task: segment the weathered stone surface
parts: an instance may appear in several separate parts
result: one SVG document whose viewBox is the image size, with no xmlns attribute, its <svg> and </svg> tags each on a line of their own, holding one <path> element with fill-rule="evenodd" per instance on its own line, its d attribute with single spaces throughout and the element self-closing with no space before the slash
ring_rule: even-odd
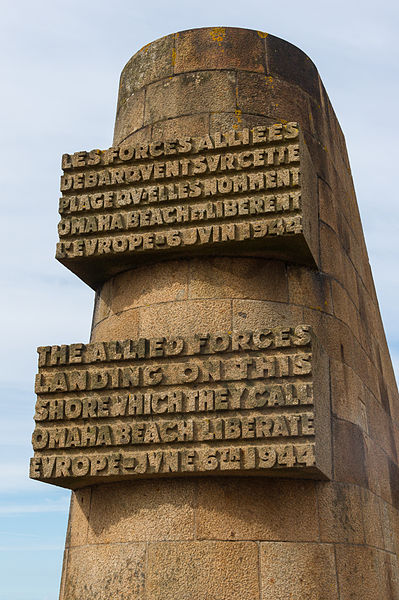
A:
<svg viewBox="0 0 399 600">
<path fill-rule="evenodd" d="M 91 506 L 92 488 L 88 487 L 77 491 L 71 495 L 70 513 L 66 538 L 66 547 L 81 546 L 87 544 L 88 530 L 88 522 Z"/>
<path fill-rule="evenodd" d="M 62 598 L 70 600 L 108 600 L 113 597 L 122 600 L 142 600 L 144 588 L 145 554 L 145 544 L 135 543 L 137 544 L 105 544 L 72 548 L 68 550 L 67 561 L 68 574 L 65 580 Z"/>
<path fill-rule="evenodd" d="M 288 292 L 286 266 L 283 261 L 267 261 L 260 259 L 242 259 L 239 263 L 233 258 L 215 258 L 203 263 L 200 258 L 189 266 L 192 270 L 189 282 L 189 298 L 209 298 L 222 297 L 220 298 L 263 300 L 282 302 L 288 302 Z M 241 284 L 244 278 L 247 282 L 247 287 L 243 290 Z"/>
<path fill-rule="evenodd" d="M 177 300 L 172 303 L 161 303 L 154 305 L 140 307 L 140 333 L 143 335 L 150 335 L 155 331 L 161 335 L 168 336 L 173 336 L 176 330 L 175 323 L 180 322 L 181 324 L 179 329 L 181 335 L 190 335 L 193 331 L 197 330 L 200 322 L 202 329 L 214 333 L 221 331 L 230 331 L 232 328 L 232 308 L 230 299 L 219 299 L 209 300 L 193 300 L 183 301 Z M 199 321 L 198 315 L 201 315 L 201 320 Z"/>
<path fill-rule="evenodd" d="M 399 400 L 371 274 L 343 134 L 315 66 L 298 48 L 266 33 L 223 27 L 187 31 L 162 38 L 144 47 L 128 63 L 121 77 L 113 151 L 82 153 L 64 157 L 65 175 L 109 169 L 116 171 L 133 164 L 154 165 L 174 160 L 172 140 L 202 137 L 202 152 L 181 153 L 177 159 L 222 156 L 261 147 L 260 143 L 207 150 L 208 135 L 236 143 L 251 131 L 275 131 L 272 126 L 298 123 L 302 173 L 302 234 L 276 235 L 277 245 L 250 249 L 250 239 L 211 244 L 205 239 L 192 254 L 180 246 L 170 252 L 149 246 L 124 257 L 124 252 L 107 252 L 108 239 L 127 235 L 116 218 L 113 231 L 64 233 L 62 240 L 98 237 L 104 243 L 102 260 L 83 256 L 61 260 L 97 289 L 91 342 L 146 338 L 188 338 L 196 332 L 223 333 L 309 324 L 319 342 L 311 350 L 316 359 L 314 374 L 273 380 L 280 385 L 313 380 L 316 464 L 331 481 L 304 480 L 308 468 L 271 468 L 260 471 L 215 469 L 210 476 L 192 477 L 194 471 L 178 472 L 169 456 L 170 472 L 137 474 L 156 478 L 115 481 L 121 474 L 98 476 L 96 484 L 73 493 L 61 590 L 61 600 L 116 598 L 248 600 L 395 600 L 399 597 L 397 557 L 399 534 Z M 38 427 L 51 429 L 75 422 L 78 427 L 142 422 L 154 426 L 167 420 L 212 422 L 256 413 L 253 407 L 219 411 L 103 417 L 38 422 Z M 37 448 L 33 474 L 50 476 L 52 455 L 75 457 L 92 452 L 96 457 L 137 452 L 137 443 L 109 447 L 105 445 L 81 448 L 68 442 L 69 448 Z M 142 444 L 151 447 L 151 470 L 156 471 L 161 449 L 197 448 L 221 449 L 242 446 L 246 450 L 265 441 L 236 439 L 194 440 Z M 65 200 L 103 190 L 65 189 L 61 203 L 63 220 L 79 216 L 112 215 L 161 206 L 157 202 L 93 209 L 84 204 L 70 215 Z M 53 402 L 67 398 L 103 398 L 152 389 L 141 384 L 132 388 L 42 392 L 39 398 Z M 145 357 L 134 365 L 202 364 L 209 358 L 225 361 L 247 355 L 240 352 L 197 356 Z M 132 148 L 144 153 L 148 145 L 171 154 L 101 164 L 120 147 L 126 160 Z M 223 382 L 207 381 L 152 387 L 190 391 L 219 390 Z M 295 414 L 298 407 L 258 407 L 263 417 Z M 52 482 L 75 486 L 95 482 L 83 475 L 56 477 Z M 191 207 L 206 200 L 181 197 L 164 206 Z M 78 364 L 41 366 L 43 372 L 82 370 Z M 244 199 L 244 192 L 206 196 L 213 201 Z M 230 381 L 248 387 L 270 382 L 271 378 Z M 109 360 L 86 365 L 89 371 L 110 369 Z M 275 193 L 269 190 L 250 190 L 255 200 Z M 291 436 L 284 439 L 295 445 L 313 436 Z M 233 215 L 213 220 L 217 224 L 238 221 Z M 150 233 L 162 229 L 159 223 L 140 227 Z M 195 178 L 183 175 L 167 179 L 176 183 Z M 169 230 L 192 227 L 187 223 L 169 224 Z M 267 445 L 277 447 L 282 443 L 269 435 Z M 265 171 L 285 168 L 274 164 L 258 168 Z M 285 217 L 296 212 L 281 210 L 273 216 Z M 270 350 L 256 349 L 251 355 L 267 355 Z M 124 185 L 117 183 L 106 188 L 122 191 Z M 291 243 L 296 235 L 302 235 L 302 245 Z M 227 165 L 222 175 L 237 176 Z M 290 354 L 293 349 L 282 347 L 278 355 Z M 133 181 L 125 188 L 138 189 L 140 182 Z M 278 148 L 287 140 L 271 140 Z M 212 175 L 198 173 L 201 182 Z M 126 361 L 112 362 L 119 369 Z M 68 465 L 58 465 L 59 475 Z M 212 456 L 207 468 L 216 464 Z M 211 223 L 198 220 L 195 226 Z"/>
<path fill-rule="evenodd" d="M 195 500 L 195 487 L 193 482 L 187 484 L 181 480 L 174 480 L 173 485 L 168 481 L 161 480 L 155 488 L 150 481 L 135 482 L 134 487 L 127 483 L 119 483 L 112 486 L 94 487 L 92 493 L 90 526 L 88 530 L 88 543 L 93 544 L 138 542 L 145 542 L 161 540 L 189 540 L 194 538 Z M 112 502 L 116 492 L 118 496 L 118 503 Z M 153 519 L 155 513 L 158 518 Z"/>
<path fill-rule="evenodd" d="M 266 323 L 270 326 L 277 326 L 277 324 L 288 325 L 290 322 L 303 321 L 303 312 L 301 307 L 286 303 L 280 302 L 267 302 L 256 300 L 242 299 L 233 299 L 232 304 L 233 329 L 243 329 L 248 328 L 255 329 L 264 327 Z"/>
<path fill-rule="evenodd" d="M 318 501 L 320 520 L 320 539 L 324 542 L 343 542 L 361 544 L 365 542 L 364 538 L 362 504 L 361 488 L 354 486 L 348 486 L 340 484 L 330 483 L 318 485 Z"/>
<path fill-rule="evenodd" d="M 333 307 L 331 289 L 331 280 L 321 273 L 297 266 L 289 265 L 287 269 L 289 301 L 292 304 L 304 306 L 311 309 L 329 313 L 333 313 Z"/>
<path fill-rule="evenodd" d="M 266 39 L 266 45 L 269 64 L 269 72 L 281 77 L 292 84 L 296 84 L 307 92 L 310 96 L 316 100 L 320 99 L 319 80 L 317 69 L 309 57 L 305 53 L 295 46 L 272 35 L 268 35 Z"/>
<path fill-rule="evenodd" d="M 119 112 L 120 119 L 118 121 L 118 125 L 115 129 L 115 137 L 122 142 L 132 133 L 133 133 L 131 127 L 126 124 L 133 121 L 137 124 L 136 127 L 137 130 L 144 126 L 145 95 L 144 89 L 142 89 L 132 93 L 120 107 Z"/>
<path fill-rule="evenodd" d="M 345 545 L 338 545 L 336 549 L 337 567 L 339 573 L 340 595 L 341 600 L 349 600 L 357 597 L 366 600 L 395 600 L 399 594 L 399 577 L 398 566 L 396 557 L 379 550 L 368 547 Z"/>
<path fill-rule="evenodd" d="M 146 101 L 145 124 L 182 116 L 213 111 L 236 110 L 235 95 L 236 76 L 234 71 L 217 71 L 209 70 L 192 73 L 184 73 L 177 75 L 171 79 L 167 78 L 149 85 Z"/>
<path fill-rule="evenodd" d="M 334 462 L 335 468 L 335 477 L 338 481 L 357 484 L 364 487 L 368 486 L 368 475 L 366 467 L 366 455 L 364 437 L 362 432 L 358 426 L 348 422 L 335 419 L 333 425 L 333 429 L 335 456 Z"/>
<path fill-rule="evenodd" d="M 135 92 L 141 89 L 150 83 L 173 75 L 173 60 L 175 41 L 174 36 L 166 36 L 146 45 L 137 52 L 128 62 L 121 73 L 118 102 L 118 109 L 124 105 L 129 97 Z M 121 122 L 124 118 L 118 118 Z"/>
<path fill-rule="evenodd" d="M 315 541 L 319 539 L 319 530 L 318 523 L 314 516 L 317 511 L 316 489 L 313 482 L 305 481 L 287 481 L 255 478 L 246 480 L 244 486 L 242 479 L 218 480 L 202 480 L 198 482 L 198 509 L 196 519 L 198 539 L 245 540 L 307 541 Z M 298 498 L 301 502 L 301 518 L 298 520 Z"/>
<path fill-rule="evenodd" d="M 294 98 L 292 92 L 292 86 L 285 81 L 278 77 L 269 76 L 243 71 L 239 71 L 237 77 L 237 107 L 244 113 L 264 116 L 271 119 L 275 122 L 288 121 L 296 121 L 300 123 L 303 131 L 314 133 L 313 122 L 310 113 L 310 103 L 308 95 L 300 89 L 297 89 Z"/>
<path fill-rule="evenodd" d="M 381 499 L 367 489 L 361 488 L 361 502 L 363 514 L 363 519 L 365 538 L 365 543 L 370 546 L 374 546 L 381 549 L 384 549 L 384 540 L 382 526 Z"/>
<path fill-rule="evenodd" d="M 305 598 L 312 600 L 335 600 L 339 599 L 336 577 L 334 550 L 331 545 L 311 543 L 268 542 L 261 544 L 260 565 L 260 570 L 262 597 L 268 600 L 286 600 L 290 598 L 294 600 L 301 600 Z"/>
<path fill-rule="evenodd" d="M 266 69 L 264 38 L 262 32 L 235 28 L 216 27 L 184 31 L 176 34 L 175 41 L 176 54 L 174 66 L 174 73 L 205 70 L 211 65 L 213 69 L 232 69 L 245 70 L 265 73 Z M 245 45 L 245 54 L 241 51 Z"/>
<path fill-rule="evenodd" d="M 259 582 L 257 574 L 258 562 L 258 548 L 254 542 L 219 542 L 156 543 L 150 544 L 148 554 L 148 574 L 146 584 L 146 590 L 149 597 L 154 600 L 174 600 L 178 598 L 188 600 L 194 597 L 199 600 L 207 600 L 211 598 L 215 600 L 256 600 L 260 599 Z"/>
<path fill-rule="evenodd" d="M 123 322 L 121 322 L 120 315 L 112 315 L 98 322 L 92 329 L 92 335 L 97 334 L 95 335 L 105 341 L 111 341 L 116 337 L 123 337 L 127 336 L 134 339 L 139 337 L 140 313 L 140 309 L 136 308 L 129 308 L 124 316 Z"/>
<path fill-rule="evenodd" d="M 115 280 L 110 280 L 104 284 L 112 298 L 112 307 L 114 313 L 119 313 L 127 309 L 150 306 L 157 304 L 170 302 L 183 301 L 187 299 L 188 295 L 188 281 L 190 264 L 185 261 L 169 261 L 154 266 L 151 272 L 142 267 L 133 281 L 129 272 L 124 273 Z M 100 297 L 105 293 L 105 289 L 101 292 Z"/>
<path fill-rule="evenodd" d="M 158 140 L 169 140 L 174 139 L 180 136 L 189 135 L 193 133 L 199 136 L 206 136 L 209 132 L 209 125 L 211 116 L 206 112 L 202 113 L 197 113 L 193 115 L 189 115 L 173 118 L 168 118 L 158 121 L 152 125 L 152 138 Z M 222 128 L 216 128 L 215 131 L 220 131 Z M 231 125 L 228 129 L 232 129 Z"/>
</svg>

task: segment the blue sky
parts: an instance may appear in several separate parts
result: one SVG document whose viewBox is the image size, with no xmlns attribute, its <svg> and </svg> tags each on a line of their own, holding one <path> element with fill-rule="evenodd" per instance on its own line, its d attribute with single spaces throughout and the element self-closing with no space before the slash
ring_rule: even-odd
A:
<svg viewBox="0 0 399 600">
<path fill-rule="evenodd" d="M 206 26 L 239 26 L 270 32 L 299 46 L 313 59 L 322 77 L 346 137 L 356 189 L 383 319 L 395 368 L 399 371 L 399 322 L 396 303 L 399 295 L 399 202 L 396 194 L 399 83 L 397 38 L 399 9 L 397 2 L 314 1 L 202 0 L 199 4 L 179 0 L 140 2 L 132 0 L 68 0 L 1 0 L 0 61 L 2 87 L 0 113 L 2 138 L 0 160 L 2 233 L 0 237 L 1 277 L 0 313 L 1 317 L 0 398 L 2 405 L 0 439 L 0 600 L 50 600 L 57 599 L 68 508 L 69 492 L 27 479 L 34 399 L 33 382 L 36 369 L 36 346 L 88 340 L 93 300 L 92 291 L 54 260 L 59 189 L 60 161 L 62 153 L 98 147 L 105 148 L 111 144 L 120 71 L 131 56 L 145 44 L 161 36 L 186 28 Z"/>
</svg>

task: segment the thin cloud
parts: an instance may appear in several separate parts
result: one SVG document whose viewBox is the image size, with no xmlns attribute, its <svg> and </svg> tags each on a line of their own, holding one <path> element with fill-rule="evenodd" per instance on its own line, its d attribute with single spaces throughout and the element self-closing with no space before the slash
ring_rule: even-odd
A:
<svg viewBox="0 0 399 600">
<path fill-rule="evenodd" d="M 11 504 L 7 505 L 0 505 L 0 515 L 38 513 L 62 512 L 64 513 L 68 510 L 69 506 L 69 501 L 66 499 L 59 499 L 61 500 L 48 502 L 42 504 L 18 505 Z"/>
</svg>

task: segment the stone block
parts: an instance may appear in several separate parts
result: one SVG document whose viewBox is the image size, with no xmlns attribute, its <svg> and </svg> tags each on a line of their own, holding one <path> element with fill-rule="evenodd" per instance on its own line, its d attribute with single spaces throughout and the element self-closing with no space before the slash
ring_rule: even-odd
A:
<svg viewBox="0 0 399 600">
<path fill-rule="evenodd" d="M 345 223 L 344 227 L 346 232 L 345 235 L 348 240 L 348 255 L 357 274 L 363 282 L 367 280 L 368 258 L 367 254 L 364 252 L 364 248 L 355 235 L 353 229 L 342 215 L 338 220 L 338 231 L 340 235 L 340 221 Z"/>
<path fill-rule="evenodd" d="M 362 346 L 369 356 L 373 351 L 373 343 L 377 342 L 374 332 L 378 330 L 375 326 L 375 314 L 376 310 L 374 305 L 371 300 L 370 296 L 366 293 L 363 282 L 361 280 L 359 275 L 357 275 L 357 291 L 359 320 L 359 340 Z M 372 331 L 374 335 L 370 335 Z"/>
<path fill-rule="evenodd" d="M 354 369 L 362 380 L 366 388 L 368 388 L 371 394 L 375 397 L 380 397 L 379 378 L 379 373 L 377 368 L 371 358 L 365 351 L 356 338 L 353 338 L 353 355 L 346 361 L 348 364 L 352 363 Z"/>
<path fill-rule="evenodd" d="M 117 315 L 112 315 L 98 323 L 92 330 L 91 341 L 108 341 L 116 339 L 120 340 L 135 339 L 139 338 L 139 332 L 140 322 L 139 324 L 140 314 L 139 309 L 130 309 L 120 313 Z"/>
<path fill-rule="evenodd" d="M 314 64 L 311 60 L 305 53 L 295 46 L 283 40 L 272 35 L 268 35 L 266 39 L 266 48 L 268 64 L 268 74 L 275 75 L 297 85 L 309 94 L 315 101 L 320 103 L 320 95 L 319 78 L 317 70 Z"/>
<path fill-rule="evenodd" d="M 119 145 L 129 136 L 137 130 L 143 127 L 144 123 L 145 93 L 145 89 L 140 89 L 129 96 L 123 103 L 119 105 L 117 117 L 114 132 L 114 145 Z"/>
<path fill-rule="evenodd" d="M 336 556 L 339 578 L 340 600 L 351 600 L 356 597 L 365 600 L 395 600 L 399 593 L 399 581 L 396 560 L 385 552 L 364 546 L 336 545 Z"/>
<path fill-rule="evenodd" d="M 368 436 L 366 436 L 365 439 L 366 463 L 367 474 L 369 483 L 369 489 L 374 493 L 382 498 L 388 503 L 392 504 L 392 497 L 390 477 L 388 458 L 383 449 Z"/>
<path fill-rule="evenodd" d="M 234 71 L 214 71 L 208 70 L 195 73 L 185 73 L 153 83 L 147 87 L 145 106 L 145 124 L 152 123 L 166 119 L 195 113 L 199 113 L 230 110 L 234 111 L 236 107 L 236 96 L 235 92 L 236 78 Z"/>
<path fill-rule="evenodd" d="M 351 256 L 351 247 L 354 237 L 349 224 L 347 218 L 344 213 L 338 210 L 337 215 L 337 233 L 339 237 L 342 246 L 345 252 L 349 256 Z M 343 199 L 339 198 L 338 206 L 340 209 L 340 204 L 343 203 Z M 336 191 L 339 192 L 339 190 Z"/>
<path fill-rule="evenodd" d="M 371 394 L 367 409 L 369 426 L 369 434 L 382 448 L 390 458 L 396 461 L 397 459 L 395 442 L 392 429 L 391 416 L 386 411 L 380 402 L 378 402 Z"/>
<path fill-rule="evenodd" d="M 281 261 L 274 261 L 258 258 L 242 258 L 217 257 L 206 259 L 193 259 L 190 263 L 189 286 L 189 298 L 233 298 L 261 300 L 269 300 L 283 302 L 288 302 L 288 295 L 286 269 L 285 263 Z"/>
<path fill-rule="evenodd" d="M 304 322 L 311 324 L 321 343 L 329 355 L 330 359 L 335 359 L 346 363 L 353 368 L 355 368 L 353 353 L 354 341 L 354 337 L 347 326 L 333 316 L 318 310 L 303 308 L 303 316 Z"/>
<path fill-rule="evenodd" d="M 338 594 L 334 553 L 332 545 L 317 543 L 269 542 L 271 543 L 261 543 L 260 550 L 261 561 L 260 572 L 262 595 L 263 600 L 322 600 L 338 600 Z"/>
<path fill-rule="evenodd" d="M 337 234 L 329 227 L 322 222 L 320 222 L 320 241 L 321 263 L 321 270 L 325 273 L 332 276 L 343 284 L 344 282 L 343 250 Z"/>
<path fill-rule="evenodd" d="M 260 596 L 258 573 L 258 548 L 255 542 L 229 542 L 205 541 L 203 542 L 175 542 L 149 543 L 146 579 L 146 595 L 153 600 L 210 600 L 259 600 Z"/>
<path fill-rule="evenodd" d="M 88 544 L 102 544 L 160 540 L 185 540 L 193 539 L 194 533 L 194 497 L 195 490 L 193 480 L 174 480 L 173 486 L 169 480 L 124 482 L 111 485 L 94 486 L 92 496 L 90 523 L 88 534 Z"/>
<path fill-rule="evenodd" d="M 333 313 L 333 307 L 331 289 L 331 282 L 329 277 L 318 271 L 311 270 L 300 266 L 288 265 L 287 267 L 289 298 L 289 302 L 303 306 L 309 309 L 329 313 Z"/>
<path fill-rule="evenodd" d="M 394 507 L 383 500 L 380 500 L 380 517 L 382 526 L 383 538 L 384 543 L 383 548 L 387 551 L 393 553 L 397 553 L 397 541 L 396 536 L 398 532 L 398 527 L 397 523 L 398 519 L 398 511 Z"/>
<path fill-rule="evenodd" d="M 334 166 L 332 162 L 326 146 L 320 143 L 320 142 L 311 132 L 305 131 L 304 134 L 306 144 L 310 154 L 318 176 L 334 189 Z"/>
<path fill-rule="evenodd" d="M 362 510 L 362 499 L 359 487 L 351 485 L 329 482 L 318 484 L 318 501 L 320 524 L 320 538 L 322 542 L 343 542 L 360 544 L 364 543 L 363 517 Z"/>
<path fill-rule="evenodd" d="M 360 488 L 361 500 L 363 516 L 363 520 L 366 545 L 384 549 L 384 538 L 382 521 L 381 516 L 381 499 L 369 490 L 364 488 Z"/>
<path fill-rule="evenodd" d="M 337 230 L 337 204 L 334 193 L 328 184 L 319 177 L 318 180 L 319 213 L 320 219 L 336 232 Z"/>
<path fill-rule="evenodd" d="M 334 171 L 333 188 L 335 192 L 335 196 L 337 201 L 338 213 L 345 220 L 347 225 L 353 233 L 355 239 L 363 238 L 363 233 L 359 235 L 362 231 L 360 217 L 357 207 L 355 209 L 356 197 L 354 191 L 353 182 L 346 168 L 336 169 L 334 164 Z"/>
<path fill-rule="evenodd" d="M 376 333 L 379 338 L 378 346 L 381 359 L 381 372 L 387 387 L 388 392 L 390 399 L 390 410 L 392 415 L 396 415 L 399 407 L 399 402 L 398 391 L 395 374 L 385 336 L 382 330 L 381 334 L 382 321 L 378 330 L 380 334 Z M 377 315 L 378 322 L 381 318 L 380 315 L 378 310 Z M 394 417 L 394 419 L 399 422 L 398 418 Z"/>
<path fill-rule="evenodd" d="M 140 307 L 140 335 L 149 337 L 153 336 L 165 336 L 188 335 L 194 332 L 208 331 L 214 333 L 225 331 L 230 331 L 232 327 L 231 300 L 194 300 L 165 303 L 147 307 Z"/>
<path fill-rule="evenodd" d="M 276 302 L 253 300 L 234 299 L 232 302 L 233 329 L 238 330 L 246 330 L 267 328 L 279 325 L 283 326 L 295 323 L 304 322 L 303 317 L 303 312 L 300 307 L 281 302 Z"/>
<path fill-rule="evenodd" d="M 384 557 L 384 566 L 386 570 L 386 582 L 388 594 L 388 598 L 392 598 L 392 600 L 399 596 L 399 563 L 397 555 L 393 555 L 385 552 Z"/>
<path fill-rule="evenodd" d="M 367 398 L 365 390 L 361 380 L 351 367 L 337 360 L 331 360 L 331 380 L 332 410 L 336 417 L 355 424 L 359 426 L 362 431 L 368 432 L 367 409 Z"/>
<path fill-rule="evenodd" d="M 213 69 L 245 70 L 265 73 L 266 68 L 264 33 L 239 28 L 225 27 L 206 28 L 183 31 L 175 35 L 176 43 L 174 66 L 174 73 L 177 74 L 182 72 L 208 70 L 211 65 Z M 245 46 L 245 52 L 241 51 Z"/>
<path fill-rule="evenodd" d="M 323 109 L 317 98 L 315 99 L 309 95 L 308 100 L 309 111 L 310 131 L 315 139 L 319 144 L 324 153 L 325 152 L 329 153 L 329 146 L 332 141 L 328 139 L 325 134 L 325 125 L 324 127 L 325 115 Z"/>
<path fill-rule="evenodd" d="M 114 146 L 120 145 L 121 148 L 125 148 L 133 144 L 140 144 L 144 143 L 151 138 L 151 128 L 150 124 L 137 130 L 127 135 L 119 145 L 119 140 L 114 139 Z"/>
<path fill-rule="evenodd" d="M 188 285 L 190 262 L 183 260 L 179 261 L 169 261 L 138 268 L 118 275 L 112 280 L 112 309 L 115 314 L 127 309 L 174 301 L 182 301 L 188 298 Z"/>
<path fill-rule="evenodd" d="M 209 131 L 209 124 L 211 116 L 207 112 L 190 115 L 186 115 L 173 118 L 169 118 L 164 120 L 158 121 L 152 125 L 152 140 L 172 140 L 177 137 L 192 136 L 205 136 Z"/>
<path fill-rule="evenodd" d="M 145 544 L 102 544 L 104 545 L 84 546 L 70 549 L 68 553 L 68 575 L 65 580 L 65 588 L 59 600 L 108 600 L 112 598 L 118 598 L 122 600 L 141 600 L 144 592 Z"/>
<path fill-rule="evenodd" d="M 313 123 L 311 119 L 309 101 L 308 96 L 296 87 L 278 77 L 254 73 L 240 71 L 237 75 L 237 108 L 245 114 L 246 113 L 268 117 L 276 122 L 284 122 L 295 121 L 299 123 L 302 130 L 314 135 Z"/>
<path fill-rule="evenodd" d="M 276 119 L 255 114 L 246 113 L 241 110 L 236 108 L 234 112 L 218 112 L 210 114 L 210 132 L 226 132 L 232 129 L 239 131 L 245 128 L 251 129 L 257 126 L 270 126 L 274 124 Z"/>
<path fill-rule="evenodd" d="M 374 395 L 378 395 L 378 373 L 376 368 L 352 333 L 348 326 L 341 321 L 330 315 L 319 311 L 311 310 L 303 308 L 303 320 L 311 325 L 330 358 L 343 362 L 353 369 L 355 372 Z"/>
<path fill-rule="evenodd" d="M 347 254 L 343 251 L 342 255 L 342 259 L 343 275 L 341 279 L 342 283 L 356 307 L 359 305 L 358 297 L 357 278 L 357 272 L 352 262 Z"/>
<path fill-rule="evenodd" d="M 90 516 L 91 498 L 92 488 L 88 487 L 71 493 L 71 499 L 69 517 L 66 539 L 66 548 L 85 545 L 87 543 L 88 529 L 88 524 Z"/>
<path fill-rule="evenodd" d="M 111 311 L 112 289 L 112 284 L 108 281 L 103 284 L 100 290 L 97 291 L 95 295 L 94 307 L 93 311 L 92 324 L 94 326 L 98 324 L 101 321 L 109 316 Z"/>
<path fill-rule="evenodd" d="M 197 534 L 198 539 L 243 540 L 316 541 L 319 535 L 317 516 L 317 507 L 315 483 L 311 481 L 282 480 L 247 478 L 244 483 L 241 478 L 229 478 L 229 480 L 198 480 L 198 506 L 196 518 Z M 301 516 L 298 520 L 298 508 L 299 504 Z"/>
<path fill-rule="evenodd" d="M 146 45 L 142 48 L 128 61 L 121 74 L 119 90 L 118 106 L 122 105 L 132 94 L 150 83 L 173 75 L 174 49 L 174 35 L 168 35 Z"/>
<path fill-rule="evenodd" d="M 355 305 L 347 292 L 340 283 L 339 283 L 332 278 L 331 283 L 332 296 L 335 316 L 346 324 L 352 332 L 355 337 L 359 340 L 360 335 L 359 332 L 359 315 Z"/>
<path fill-rule="evenodd" d="M 366 457 L 363 433 L 357 425 L 338 419 L 333 419 L 333 439 L 334 467 L 335 479 L 340 482 L 352 483 L 364 487 L 368 487 L 368 471 L 366 467 Z"/>
</svg>

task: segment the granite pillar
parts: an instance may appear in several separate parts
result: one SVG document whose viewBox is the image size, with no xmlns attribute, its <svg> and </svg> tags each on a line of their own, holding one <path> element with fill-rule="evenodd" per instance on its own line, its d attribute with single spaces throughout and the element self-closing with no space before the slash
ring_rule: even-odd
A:
<svg viewBox="0 0 399 600">
<path fill-rule="evenodd" d="M 276 257 L 224 255 L 222 250 L 209 255 L 157 260 L 125 270 L 104 282 L 97 290 L 91 337 L 92 341 L 147 337 L 187 335 L 194 331 L 221 332 L 307 323 L 311 325 L 328 357 L 330 370 L 332 446 L 332 477 L 327 482 L 300 478 L 215 476 L 150 479 L 99 484 L 76 490 L 72 495 L 60 600 L 289 600 L 386 600 L 399 598 L 398 546 L 399 542 L 399 479 L 397 452 L 399 441 L 399 404 L 397 390 L 373 283 L 343 134 L 315 65 L 302 51 L 285 41 L 259 31 L 231 28 L 202 28 L 169 35 L 145 46 L 130 59 L 121 75 L 115 130 L 114 146 L 186 136 L 197 136 L 276 123 L 299 122 L 317 176 L 318 246 L 315 267 Z"/>
</svg>

